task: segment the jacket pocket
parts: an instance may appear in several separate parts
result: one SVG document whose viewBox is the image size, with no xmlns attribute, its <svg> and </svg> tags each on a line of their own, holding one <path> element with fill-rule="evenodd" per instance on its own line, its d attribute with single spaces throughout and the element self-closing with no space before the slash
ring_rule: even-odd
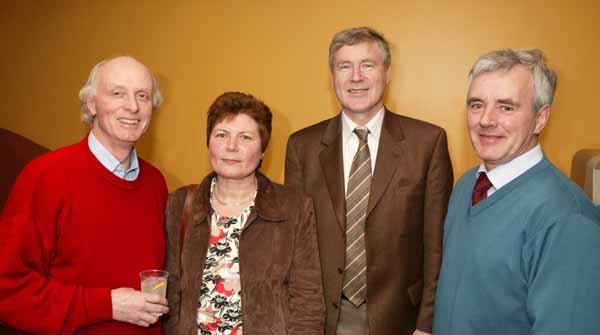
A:
<svg viewBox="0 0 600 335">
<path fill-rule="evenodd" d="M 409 235 L 417 233 L 420 235 L 423 228 L 425 193 L 425 183 L 415 183 L 413 184 L 407 184 L 400 186 L 400 184 L 395 185 L 394 190 L 393 197 L 389 199 L 391 202 L 385 204 L 388 209 L 389 207 L 390 215 L 397 222 L 400 235 Z"/>
</svg>

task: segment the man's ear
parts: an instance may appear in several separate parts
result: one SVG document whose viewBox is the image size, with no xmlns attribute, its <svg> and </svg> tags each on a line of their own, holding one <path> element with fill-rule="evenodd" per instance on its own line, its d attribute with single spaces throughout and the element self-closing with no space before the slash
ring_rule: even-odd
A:
<svg viewBox="0 0 600 335">
<path fill-rule="evenodd" d="M 87 108 L 91 115 L 95 117 L 97 113 L 96 110 L 95 101 L 94 97 L 91 97 L 87 99 L 86 104 Z"/>
<path fill-rule="evenodd" d="M 535 135 L 539 135 L 545 127 L 548 121 L 551 109 L 550 105 L 545 105 L 540 108 L 535 117 L 535 122 L 534 133 Z"/>
<path fill-rule="evenodd" d="M 391 67 L 392 67 L 390 63 L 385 71 L 385 76 L 386 76 L 385 80 L 385 84 L 388 85 L 391 77 Z"/>
</svg>

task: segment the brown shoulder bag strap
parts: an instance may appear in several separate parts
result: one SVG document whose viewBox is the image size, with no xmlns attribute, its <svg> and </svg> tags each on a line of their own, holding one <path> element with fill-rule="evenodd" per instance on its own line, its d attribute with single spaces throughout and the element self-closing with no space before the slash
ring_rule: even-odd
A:
<svg viewBox="0 0 600 335">
<path fill-rule="evenodd" d="M 187 193 L 181 218 L 180 229 L 180 257 L 183 249 L 184 240 L 187 226 L 191 212 L 191 208 L 193 203 L 194 194 L 198 186 L 197 184 L 193 184 L 188 187 Z"/>
</svg>

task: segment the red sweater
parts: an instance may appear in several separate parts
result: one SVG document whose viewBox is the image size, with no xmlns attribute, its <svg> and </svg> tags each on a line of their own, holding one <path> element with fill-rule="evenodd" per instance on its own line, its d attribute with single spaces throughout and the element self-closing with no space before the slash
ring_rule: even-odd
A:
<svg viewBox="0 0 600 335">
<path fill-rule="evenodd" d="M 140 288 L 138 273 L 146 269 L 162 269 L 165 249 L 163 223 L 167 189 L 163 176 L 157 169 L 140 159 L 140 173 L 136 181 L 127 181 L 119 178 L 106 169 L 92 154 L 85 139 L 80 142 L 60 149 L 38 158 L 25 167 L 15 183 L 0 220 L 0 322 L 27 332 L 47 334 L 161 334 L 161 325 L 145 328 L 113 321 L 110 289 L 122 287 Z"/>
</svg>

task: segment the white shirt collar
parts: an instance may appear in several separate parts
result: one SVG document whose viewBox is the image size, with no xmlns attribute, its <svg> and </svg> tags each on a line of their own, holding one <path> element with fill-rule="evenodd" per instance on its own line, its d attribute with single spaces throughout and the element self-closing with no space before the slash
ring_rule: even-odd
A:
<svg viewBox="0 0 600 335">
<path fill-rule="evenodd" d="M 380 135 L 383 122 L 385 108 L 383 107 L 363 126 L 359 126 L 353 121 L 342 111 L 342 139 L 344 144 L 347 143 L 355 128 L 365 128 L 369 130 L 369 135 L 377 144 L 379 141 Z"/>
<path fill-rule="evenodd" d="M 491 183 L 493 188 L 492 192 L 497 190 L 506 185 L 531 168 L 541 161 L 543 158 L 543 152 L 539 143 L 534 148 L 523 154 L 504 164 L 497 166 L 490 171 L 487 171 L 483 162 L 480 165 L 477 173 L 477 177 L 482 172 L 486 173 Z M 489 191 L 487 195 L 492 195 Z"/>
<path fill-rule="evenodd" d="M 130 167 L 126 172 L 119 162 L 94 135 L 93 131 L 90 131 L 88 138 L 88 147 L 93 154 L 104 167 L 114 174 L 123 179 L 130 180 L 135 180 L 139 173 L 139 163 L 135 149 L 132 150 L 130 158 Z"/>
</svg>

